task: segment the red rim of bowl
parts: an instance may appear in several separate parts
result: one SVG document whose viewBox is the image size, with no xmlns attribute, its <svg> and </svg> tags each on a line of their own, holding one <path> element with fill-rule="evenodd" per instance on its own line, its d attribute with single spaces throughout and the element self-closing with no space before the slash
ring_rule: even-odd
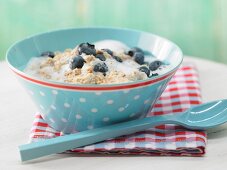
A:
<svg viewBox="0 0 227 170">
<path fill-rule="evenodd" d="M 11 68 L 14 73 L 15 73 L 22 78 L 28 81 L 30 81 L 34 83 L 50 87 L 55 88 L 57 88 L 69 90 L 81 90 L 90 91 L 95 90 L 99 91 L 106 90 L 121 90 L 125 89 L 136 88 L 145 86 L 149 85 L 154 84 L 172 76 L 176 72 L 177 68 L 173 70 L 167 74 L 163 75 L 163 76 L 152 79 L 148 79 L 144 81 L 141 82 L 141 81 L 135 83 L 115 84 L 112 86 L 104 86 L 106 85 L 98 86 L 77 86 L 74 84 L 68 84 L 68 85 L 57 83 L 59 82 L 53 83 L 36 79 L 30 77 L 25 75 L 26 74 L 22 74 L 16 70 Z"/>
</svg>

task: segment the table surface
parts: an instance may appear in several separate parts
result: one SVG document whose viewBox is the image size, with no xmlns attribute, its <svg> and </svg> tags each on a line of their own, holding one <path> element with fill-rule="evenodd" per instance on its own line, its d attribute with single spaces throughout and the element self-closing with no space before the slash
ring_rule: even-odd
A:
<svg viewBox="0 0 227 170">
<path fill-rule="evenodd" d="M 6 62 L 0 62 L 0 112 L 1 116 L 0 123 L 0 169 L 3 170 L 7 169 L 12 170 L 23 169 L 55 169 L 55 170 L 64 168 L 67 169 L 81 170 L 85 169 L 100 170 L 111 170 L 128 169 L 132 170 L 145 169 L 166 169 L 170 170 L 183 169 L 201 169 L 211 170 L 226 169 L 227 167 L 227 125 L 223 125 L 217 128 L 208 131 L 208 137 L 207 154 L 203 157 L 162 157 L 140 156 L 112 156 L 90 155 L 68 154 L 56 154 L 21 164 L 18 149 L 18 145 L 26 143 L 36 110 L 35 105 L 33 104 L 23 88 L 16 79 L 12 72 L 8 68 Z M 184 62 L 192 62 L 196 64 L 199 70 L 203 101 L 205 102 L 218 99 L 227 98 L 227 80 L 226 76 L 227 70 L 227 66 L 222 64 L 186 56 Z"/>
</svg>

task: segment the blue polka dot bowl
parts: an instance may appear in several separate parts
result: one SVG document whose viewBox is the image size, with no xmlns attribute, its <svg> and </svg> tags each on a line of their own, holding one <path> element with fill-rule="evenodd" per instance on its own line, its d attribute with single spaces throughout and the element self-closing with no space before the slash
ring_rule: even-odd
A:
<svg viewBox="0 0 227 170">
<path fill-rule="evenodd" d="M 19 79 L 28 92 L 46 122 L 55 129 L 64 133 L 72 133 L 78 131 L 82 131 L 95 128 L 122 122 L 145 117 L 151 110 L 155 102 L 160 96 L 171 78 L 179 67 L 183 59 L 182 50 L 173 43 L 163 38 L 146 32 L 142 32 L 134 30 L 113 28 L 76 28 L 74 29 L 67 29 L 54 31 L 36 35 L 25 39 L 16 43 L 8 50 L 6 58 L 9 66 Z M 38 56 L 44 51 L 63 51 L 67 48 L 74 48 L 76 44 L 83 42 L 93 42 L 102 40 L 105 39 L 111 39 L 120 41 L 126 44 L 130 47 L 136 46 L 150 52 L 160 60 L 164 60 L 170 64 L 171 68 L 167 73 L 144 80 L 134 82 L 108 85 L 88 85 L 70 84 L 44 80 L 28 75 L 23 72 L 28 62 L 31 57 Z"/>
</svg>

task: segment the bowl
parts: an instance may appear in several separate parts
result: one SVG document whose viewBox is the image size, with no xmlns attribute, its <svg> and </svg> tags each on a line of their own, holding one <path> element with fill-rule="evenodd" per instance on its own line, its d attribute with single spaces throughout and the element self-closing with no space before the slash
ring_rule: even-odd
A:
<svg viewBox="0 0 227 170">
<path fill-rule="evenodd" d="M 162 93 L 170 80 L 179 67 L 182 62 L 183 58 L 182 52 L 178 46 L 166 39 L 150 33 L 127 29 L 113 28 L 76 28 L 72 29 L 67 29 L 52 31 L 32 36 L 16 43 L 10 47 L 6 55 L 6 58 L 9 66 L 19 79 L 36 105 L 44 120 L 53 128 L 64 133 L 73 133 L 77 131 L 82 131 L 131 120 L 145 117 L 151 110 L 155 103 Z M 82 42 L 93 42 L 102 40 L 105 39 L 111 39 L 120 41 L 131 47 L 137 46 L 151 53 L 159 59 L 164 60 L 171 65 L 171 69 L 164 74 L 144 80 L 127 83 L 106 85 L 88 85 L 70 84 L 44 80 L 25 74 L 23 71 L 31 57 L 38 56 L 44 51 L 63 51 L 67 48 L 73 48 L 78 44 Z"/>
</svg>

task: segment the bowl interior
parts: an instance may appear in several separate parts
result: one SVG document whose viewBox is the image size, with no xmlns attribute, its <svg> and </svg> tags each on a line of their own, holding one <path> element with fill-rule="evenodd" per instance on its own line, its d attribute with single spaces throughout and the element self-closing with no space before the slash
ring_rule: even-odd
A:
<svg viewBox="0 0 227 170">
<path fill-rule="evenodd" d="M 16 43 L 8 50 L 7 55 L 7 60 L 10 65 L 14 68 L 22 72 L 31 57 L 38 56 L 44 51 L 63 51 L 67 48 L 73 48 L 77 45 L 82 42 L 92 42 L 99 41 L 105 39 L 111 39 L 120 41 L 131 47 L 137 46 L 143 49 L 152 53 L 156 57 L 161 60 L 164 60 L 170 64 L 172 69 L 177 68 L 182 61 L 182 53 L 180 49 L 173 43 L 165 39 L 155 35 L 149 33 L 126 29 L 108 28 L 77 28 L 73 29 L 67 29 L 54 31 L 36 35 L 25 39 Z"/>
</svg>

